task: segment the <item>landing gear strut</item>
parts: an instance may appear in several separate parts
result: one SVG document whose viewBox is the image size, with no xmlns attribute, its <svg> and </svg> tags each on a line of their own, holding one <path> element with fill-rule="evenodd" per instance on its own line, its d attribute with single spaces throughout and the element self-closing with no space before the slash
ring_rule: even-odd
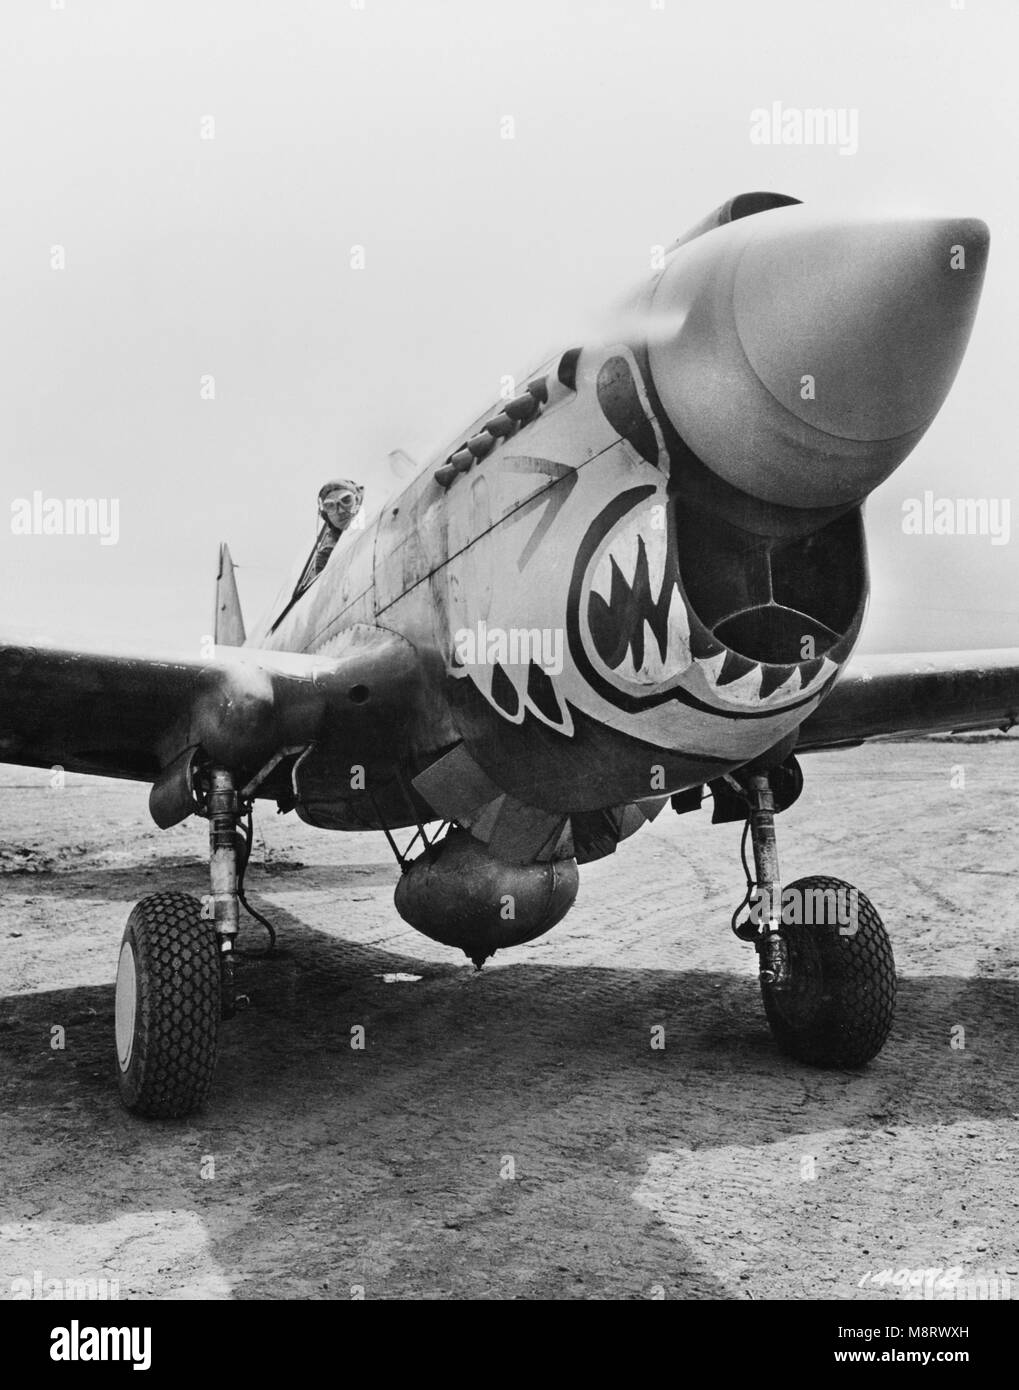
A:
<svg viewBox="0 0 1019 1390">
<path fill-rule="evenodd" d="M 749 820 L 756 874 L 757 912 L 761 919 L 755 945 L 760 961 L 760 980 L 774 989 L 786 989 L 790 984 L 789 957 L 786 939 L 781 930 L 781 888 L 777 844 L 774 821 L 775 804 L 768 776 L 759 774 L 751 777 L 748 785 Z"/>
<path fill-rule="evenodd" d="M 200 808 L 210 821 L 211 912 L 194 896 L 177 892 L 156 893 L 139 902 L 130 915 L 123 938 L 117 975 L 115 1016 L 119 1090 L 126 1108 L 150 1118 L 173 1118 L 190 1114 L 205 1101 L 211 1088 L 217 1057 L 220 1021 L 235 1014 L 234 952 L 239 922 L 238 860 L 240 801 L 231 773 L 216 767 L 209 774 L 206 793 Z"/>
<path fill-rule="evenodd" d="M 879 1052 L 889 1035 L 894 1015 L 896 976 L 890 939 L 878 913 L 864 893 L 842 880 L 821 876 L 803 878 L 781 887 L 774 819 L 776 810 L 770 774 L 754 773 L 739 784 L 749 811 L 744 837 L 744 867 L 748 877 L 747 892 L 733 919 L 733 930 L 740 939 L 753 942 L 759 956 L 761 989 L 766 1016 L 780 1049 L 798 1060 L 820 1066 L 853 1067 L 864 1065 Z M 756 879 L 751 879 L 745 856 L 745 840 L 748 832 L 752 840 Z M 747 903 L 750 915 L 737 921 Z"/>
<path fill-rule="evenodd" d="M 223 769 L 214 769 L 211 774 L 208 807 L 210 839 L 210 875 L 213 905 L 213 918 L 221 968 L 221 1009 L 224 1020 L 233 1017 L 236 1011 L 234 963 L 234 949 L 239 928 L 238 866 L 237 850 L 240 813 L 238 797 L 231 774 Z"/>
</svg>

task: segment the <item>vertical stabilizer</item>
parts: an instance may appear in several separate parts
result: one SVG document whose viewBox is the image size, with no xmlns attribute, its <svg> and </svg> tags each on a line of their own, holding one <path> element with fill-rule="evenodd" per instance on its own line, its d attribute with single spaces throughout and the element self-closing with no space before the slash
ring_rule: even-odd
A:
<svg viewBox="0 0 1019 1390">
<path fill-rule="evenodd" d="M 220 544 L 216 586 L 214 625 L 214 640 L 217 646 L 242 647 L 246 636 L 234 571 L 235 567 L 226 542 Z"/>
</svg>

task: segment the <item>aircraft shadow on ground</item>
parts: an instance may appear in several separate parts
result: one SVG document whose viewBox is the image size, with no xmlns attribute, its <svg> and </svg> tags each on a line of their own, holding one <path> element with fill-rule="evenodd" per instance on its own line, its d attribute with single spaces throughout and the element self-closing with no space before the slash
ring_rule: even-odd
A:
<svg viewBox="0 0 1019 1390">
<path fill-rule="evenodd" d="M 527 1179 L 514 1184 L 514 1201 L 540 1203 L 542 1183 L 572 1162 L 586 1186 L 581 1204 L 591 1246 L 605 1241 L 604 1260 L 619 1259 L 619 1224 L 601 1219 L 625 1201 L 635 1209 L 622 1255 L 637 1263 L 660 1238 L 683 1297 L 732 1297 L 703 1258 L 631 1198 L 652 1157 L 670 1149 L 759 1145 L 819 1131 L 929 1125 L 1008 1116 L 1014 1107 L 1019 983 L 944 976 L 902 979 L 896 1031 L 880 1057 L 864 1072 L 821 1072 L 779 1056 L 765 1026 L 754 977 L 717 971 L 579 966 L 518 961 L 477 975 L 452 953 L 445 964 L 329 936 L 257 897 L 278 927 L 283 948 L 278 958 L 245 957 L 238 979 L 252 1006 L 225 1027 L 216 1085 L 207 1109 L 189 1120 L 145 1123 L 119 1107 L 112 1067 L 113 985 L 66 989 L 0 998 L 0 1052 L 6 1054 L 6 1108 L 14 1148 L 33 1151 L 31 1184 L 20 1193 L 49 1220 L 105 1221 L 123 1212 L 194 1203 L 211 1236 L 212 1252 L 244 1296 L 293 1296 L 301 1282 L 262 1281 L 251 1270 L 251 1247 L 236 1255 L 236 1183 L 204 1185 L 180 1175 L 181 1152 L 216 1151 L 257 1214 L 263 1188 L 295 1173 L 289 1257 L 295 1269 L 324 1259 L 354 1269 L 335 1191 L 349 1185 L 384 1214 L 407 1189 L 421 1193 L 414 1210 L 433 1219 L 407 1229 L 405 1261 L 428 1260 L 446 1235 L 435 1215 L 462 1212 L 466 1198 L 449 1176 L 477 1163 L 487 1176 L 478 1180 L 507 1223 L 518 1219 L 505 1185 L 492 1197 L 492 1168 L 501 1154 L 518 1152 Z M 74 1163 L 74 1194 L 51 1189 L 46 1159 L 54 1138 L 57 1115 L 61 1164 Z M 962 1020 L 974 1041 L 963 1058 L 948 1047 L 949 1029 Z M 301 1224 L 316 1204 L 336 1217 L 327 1230 Z M 630 1181 L 619 1187 L 604 1180 L 605 1151 Z M 267 1258 L 277 1238 L 278 1200 L 263 1235 Z M 49 1045 L 54 1023 L 67 1028 L 67 1048 L 56 1054 Z M 650 1030 L 665 1025 L 666 1048 L 651 1050 Z M 386 984 L 383 975 L 419 975 L 419 982 Z M 106 883 L 96 896 L 119 897 L 120 883 Z M 350 1046 L 357 1027 L 365 1030 L 364 1050 Z M 554 1240 L 555 1206 L 542 1219 Z M 13 1192 L 6 1219 L 19 1219 Z M 116 1167 L 129 1162 L 130 1182 Z"/>
<path fill-rule="evenodd" d="M 183 891 L 199 896 L 208 891 L 208 877 L 202 861 L 193 856 L 168 856 L 162 859 L 122 868 L 99 864 L 89 868 L 51 868 L 40 872 L 7 874 L 2 878 L 11 890 L 28 897 L 53 897 L 62 901 L 133 901 L 157 891 Z M 314 865 L 304 862 L 283 861 L 280 866 L 265 870 L 254 862 L 248 874 L 249 890 L 271 892 L 274 886 L 295 883 L 303 888 L 316 889 L 329 881 L 353 889 L 395 886 L 399 871 L 395 865 L 373 862 L 338 865 Z"/>
</svg>

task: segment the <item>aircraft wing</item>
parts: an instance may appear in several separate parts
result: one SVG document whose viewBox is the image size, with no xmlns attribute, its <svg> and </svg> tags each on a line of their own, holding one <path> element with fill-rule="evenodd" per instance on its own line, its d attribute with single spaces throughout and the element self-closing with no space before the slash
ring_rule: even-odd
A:
<svg viewBox="0 0 1019 1390">
<path fill-rule="evenodd" d="M 277 754 L 313 743 L 326 726 L 348 730 L 353 745 L 377 741 L 398 716 L 413 666 L 413 648 L 396 634 L 374 627 L 357 627 L 330 642 L 328 656 L 220 647 L 212 659 L 69 649 L 0 639 L 0 761 L 32 766 L 60 766 L 70 771 L 153 781 L 188 750 L 195 747 L 245 780 Z"/>
<path fill-rule="evenodd" d="M 911 734 L 969 731 L 996 728 L 1008 729 L 1019 722 L 1019 648 L 999 650 L 892 655 L 854 656 L 828 696 L 802 726 L 796 752 L 855 744 L 877 738 Z"/>
</svg>

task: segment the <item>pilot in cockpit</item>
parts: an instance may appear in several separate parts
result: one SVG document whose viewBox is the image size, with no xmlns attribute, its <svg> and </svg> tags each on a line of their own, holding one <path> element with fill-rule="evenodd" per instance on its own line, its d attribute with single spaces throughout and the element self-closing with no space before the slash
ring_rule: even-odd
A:
<svg viewBox="0 0 1019 1390">
<path fill-rule="evenodd" d="M 323 570 L 338 540 L 356 516 L 363 504 L 364 488 L 351 480 L 342 479 L 324 484 L 318 495 L 318 513 L 324 523 L 317 539 L 312 571 L 316 576 Z"/>
</svg>

